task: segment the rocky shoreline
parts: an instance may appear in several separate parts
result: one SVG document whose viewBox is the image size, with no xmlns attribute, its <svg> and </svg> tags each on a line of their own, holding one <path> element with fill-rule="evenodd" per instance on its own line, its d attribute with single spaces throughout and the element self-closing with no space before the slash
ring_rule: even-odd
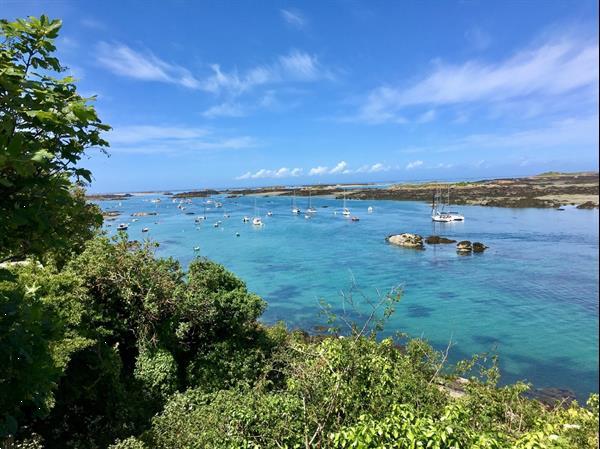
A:
<svg viewBox="0 0 600 449">
<path fill-rule="evenodd" d="M 524 208 L 559 208 L 566 205 L 572 205 L 584 209 L 598 208 L 599 200 L 599 172 L 571 173 L 556 173 L 552 172 L 530 177 L 503 179 L 494 179 L 469 182 L 435 182 L 408 184 L 396 184 L 380 188 L 355 185 L 351 190 L 342 185 L 330 185 L 308 186 L 294 188 L 279 186 L 256 188 L 225 190 L 221 192 L 230 195 L 254 195 L 287 196 L 294 194 L 298 196 L 319 195 L 329 195 L 341 199 L 345 192 L 347 199 L 376 200 L 395 200 L 431 202 L 433 195 L 439 187 L 445 195 L 449 187 L 452 205 L 477 205 L 495 207 Z"/>
</svg>

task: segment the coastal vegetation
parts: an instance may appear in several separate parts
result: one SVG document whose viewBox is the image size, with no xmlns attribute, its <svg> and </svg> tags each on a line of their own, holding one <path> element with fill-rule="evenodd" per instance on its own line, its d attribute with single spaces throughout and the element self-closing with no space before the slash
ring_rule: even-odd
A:
<svg viewBox="0 0 600 449">
<path fill-rule="evenodd" d="M 155 257 L 156 243 L 130 241 L 124 233 L 110 240 L 99 232 L 100 212 L 84 200 L 82 189 L 92 176 L 78 164 L 85 150 L 107 147 L 100 133 L 109 127 L 101 122 L 89 100 L 79 96 L 72 78 L 52 78 L 63 69 L 53 53 L 61 22 L 44 17 L 1 23 L 0 60 L 0 205 L 0 425 L 0 445 L 4 448 L 313 448 L 594 448 L 598 446 L 598 394 L 592 395 L 584 406 L 577 403 L 546 405 L 523 396 L 529 387 L 521 383 L 499 387 L 500 373 L 493 357 L 477 356 L 453 366 L 447 365 L 447 351 L 436 351 L 425 341 L 402 336 L 379 340 L 378 333 L 402 296 L 397 289 L 371 303 L 372 313 L 360 321 L 352 311 L 336 315 L 337 307 L 322 304 L 328 331 L 321 336 L 286 328 L 284 323 L 268 327 L 259 321 L 267 303 L 248 290 L 244 282 L 219 264 L 197 257 L 185 271 L 175 259 Z M 462 392 L 450 387 L 452 379 L 464 379 Z"/>
</svg>

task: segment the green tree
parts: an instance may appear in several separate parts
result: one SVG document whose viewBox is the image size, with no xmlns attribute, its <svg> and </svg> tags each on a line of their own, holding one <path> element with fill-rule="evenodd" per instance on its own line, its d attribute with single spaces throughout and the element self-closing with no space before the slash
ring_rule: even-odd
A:
<svg viewBox="0 0 600 449">
<path fill-rule="evenodd" d="M 0 261 L 16 260 L 31 256 L 41 257 L 49 252 L 58 255 L 82 248 L 84 241 L 91 237 L 93 230 L 101 224 L 101 217 L 97 208 L 86 203 L 80 187 L 91 181 L 91 172 L 77 165 L 86 150 L 95 147 L 103 150 L 109 145 L 102 137 L 102 132 L 111 128 L 101 122 L 90 103 L 94 98 L 84 98 L 78 94 L 74 79 L 69 76 L 59 77 L 66 69 L 54 55 L 55 50 L 54 41 L 57 37 L 62 23 L 42 16 L 12 22 L 0 20 Z"/>
</svg>

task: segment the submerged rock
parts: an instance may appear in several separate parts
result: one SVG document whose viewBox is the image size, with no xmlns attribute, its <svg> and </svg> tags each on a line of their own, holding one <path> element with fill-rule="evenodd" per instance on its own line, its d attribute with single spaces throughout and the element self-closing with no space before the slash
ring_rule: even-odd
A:
<svg viewBox="0 0 600 449">
<path fill-rule="evenodd" d="M 430 244 L 446 244 L 455 243 L 456 241 L 457 240 L 450 239 L 443 237 L 432 235 L 434 236 L 430 236 L 425 239 L 425 243 Z"/>
<path fill-rule="evenodd" d="M 419 249 L 423 249 L 423 237 L 417 234 L 405 233 L 401 234 L 391 235 L 386 238 L 386 241 L 392 244 L 405 247 Z"/>
<path fill-rule="evenodd" d="M 460 241 L 457 245 L 457 251 L 463 253 L 472 252 L 473 249 L 471 241 L 464 240 L 466 241 Z"/>
<path fill-rule="evenodd" d="M 478 242 L 474 242 L 472 245 L 472 251 L 476 253 L 480 253 L 487 249 L 488 247 L 482 243 Z"/>
</svg>

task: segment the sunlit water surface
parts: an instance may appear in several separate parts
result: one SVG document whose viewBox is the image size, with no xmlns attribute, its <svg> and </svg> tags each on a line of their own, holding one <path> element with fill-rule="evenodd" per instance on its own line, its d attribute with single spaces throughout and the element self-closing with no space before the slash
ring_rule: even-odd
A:
<svg viewBox="0 0 600 449">
<path fill-rule="evenodd" d="M 428 204 L 416 202 L 377 201 L 348 201 L 348 207 L 361 221 L 352 222 L 341 215 L 341 202 L 332 198 L 313 197 L 313 205 L 319 210 L 311 220 L 291 214 L 289 197 L 242 197 L 231 199 L 220 197 L 225 207 L 207 209 L 208 221 L 195 224 L 195 217 L 204 213 L 203 199 L 195 198 L 182 212 L 168 196 L 138 195 L 124 201 L 101 201 L 102 209 L 123 211 L 123 215 L 115 221 L 107 221 L 105 228 L 110 235 L 115 234 L 117 223 L 128 222 L 130 239 L 150 238 L 160 243 L 158 255 L 175 257 L 186 267 L 197 254 L 193 247 L 200 247 L 200 254 L 221 263 L 245 280 L 249 288 L 269 302 L 262 319 L 269 324 L 283 319 L 290 326 L 310 330 L 324 321 L 319 314 L 319 300 L 323 299 L 334 306 L 341 304 L 340 291 L 349 289 L 354 281 L 364 294 L 374 298 L 396 286 L 402 286 L 404 294 L 395 314 L 386 326 L 386 333 L 400 331 L 426 338 L 438 348 L 445 348 L 452 341 L 451 360 L 457 360 L 475 353 L 495 351 L 500 357 L 504 383 L 522 378 L 538 387 L 550 386 L 572 389 L 580 399 L 598 388 L 598 210 L 508 209 L 470 206 L 457 208 L 467 217 L 463 223 L 435 224 L 430 221 Z M 384 239 L 388 234 L 410 232 L 483 242 L 490 247 L 482 254 L 459 256 L 454 245 L 427 246 L 422 252 L 388 245 Z M 256 212 L 263 218 L 264 226 L 260 228 L 241 221 L 244 214 L 252 218 Z M 141 217 L 134 223 L 130 213 L 156 211 L 159 215 Z M 300 198 L 297 203 L 304 209 L 307 198 Z M 213 226 L 217 220 L 223 221 L 218 229 Z M 373 213 L 367 214 L 368 205 L 374 207 Z M 149 202 L 154 198 L 162 198 L 160 203 Z"/>
</svg>

